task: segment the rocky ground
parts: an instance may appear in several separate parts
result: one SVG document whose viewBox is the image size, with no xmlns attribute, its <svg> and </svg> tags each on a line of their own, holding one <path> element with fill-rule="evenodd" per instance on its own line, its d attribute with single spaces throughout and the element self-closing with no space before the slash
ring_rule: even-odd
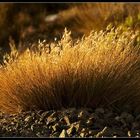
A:
<svg viewBox="0 0 140 140">
<path fill-rule="evenodd" d="M 113 111 L 110 109 L 98 108 L 94 110 L 85 108 L 81 109 L 69 108 L 71 109 L 66 109 L 58 111 L 53 110 L 44 112 L 45 111 L 34 111 L 24 112 L 17 115 L 10 115 L 2 113 L 0 113 L 0 137 L 140 137 L 140 114 L 135 114 L 127 112 L 117 113 Z"/>
</svg>

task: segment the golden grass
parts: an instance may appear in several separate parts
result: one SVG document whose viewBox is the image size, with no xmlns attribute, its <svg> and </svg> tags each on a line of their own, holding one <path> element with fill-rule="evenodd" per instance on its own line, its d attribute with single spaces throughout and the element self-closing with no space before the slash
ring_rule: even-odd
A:
<svg viewBox="0 0 140 140">
<path fill-rule="evenodd" d="M 133 19 L 134 24 L 134 28 L 137 27 L 139 28 L 139 21 L 138 16 L 140 13 L 140 5 L 135 3 L 114 3 L 116 2 L 108 3 L 103 3 L 105 2 L 100 3 L 96 2 L 98 3 L 86 3 L 76 4 L 69 8 L 69 9 L 62 11 L 59 12 L 60 20 L 60 25 L 65 25 L 69 29 L 73 31 L 78 32 L 85 34 L 89 34 L 91 30 L 98 30 L 96 31 L 104 30 L 108 24 L 112 23 L 114 25 L 112 26 L 117 26 L 122 23 L 123 23 L 128 19 L 126 18 L 132 17 Z"/>
<path fill-rule="evenodd" d="M 73 41 L 70 36 L 70 32 L 66 30 L 61 40 L 56 44 L 51 43 L 51 52 L 47 53 L 48 49 L 47 44 L 39 42 L 38 51 L 27 50 L 23 54 L 19 55 L 17 51 L 13 49 L 9 58 L 8 61 L 5 61 L 5 65 L 1 66 L 0 73 L 0 110 L 4 112 L 15 113 L 22 111 L 37 109 L 47 110 L 52 109 L 60 109 L 64 107 L 93 107 L 108 105 L 118 105 L 121 107 L 126 104 L 132 105 L 134 107 L 138 107 L 140 100 L 140 63 L 139 46 L 137 42 L 139 33 L 130 30 L 122 31 L 120 27 L 116 29 L 108 29 L 105 31 L 93 32 L 88 36 L 74 42 Z"/>
</svg>

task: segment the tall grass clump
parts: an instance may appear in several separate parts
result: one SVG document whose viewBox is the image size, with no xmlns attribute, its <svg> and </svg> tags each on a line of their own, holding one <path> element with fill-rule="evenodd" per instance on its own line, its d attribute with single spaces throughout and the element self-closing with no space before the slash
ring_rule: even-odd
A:
<svg viewBox="0 0 140 140">
<path fill-rule="evenodd" d="M 134 29 L 139 29 L 140 23 L 140 5 L 135 3 L 115 3 L 111 2 L 113 3 L 87 3 L 75 4 L 71 7 L 65 10 L 60 11 L 58 15 L 59 15 L 60 19 L 58 23 L 58 24 L 62 26 L 62 25 L 65 26 L 76 34 L 78 33 L 81 34 L 89 34 L 90 31 L 94 29 L 94 30 L 98 31 L 103 30 L 107 27 L 107 25 L 111 23 L 112 25 L 116 27 L 121 24 L 126 25 L 124 26 L 130 27 Z"/>
<path fill-rule="evenodd" d="M 27 50 L 21 54 L 16 50 L 14 44 L 10 44 L 12 49 L 11 54 L 6 56 L 3 64 L 0 69 L 0 110 L 6 112 L 14 113 L 24 111 L 38 109 L 44 110 L 65 108 L 72 107 L 89 107 L 93 108 L 101 106 L 108 106 L 113 105 L 121 108 L 126 104 L 136 108 L 139 107 L 140 99 L 140 63 L 139 32 L 135 32 L 131 30 L 122 31 L 121 27 L 114 29 L 107 28 L 105 31 L 96 32 L 92 31 L 89 36 L 85 36 L 75 42 L 71 39 L 70 34 L 66 29 L 61 40 L 57 43 L 46 44 L 40 41 L 35 50 Z"/>
</svg>

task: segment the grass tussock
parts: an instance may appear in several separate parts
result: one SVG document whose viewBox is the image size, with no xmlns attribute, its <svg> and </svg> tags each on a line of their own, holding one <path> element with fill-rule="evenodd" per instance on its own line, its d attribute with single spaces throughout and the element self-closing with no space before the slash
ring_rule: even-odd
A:
<svg viewBox="0 0 140 140">
<path fill-rule="evenodd" d="M 107 25 L 111 23 L 112 25 L 117 27 L 118 25 L 123 24 L 127 27 L 131 27 L 134 29 L 139 29 L 140 23 L 140 5 L 138 4 L 132 3 L 134 4 L 124 3 L 84 3 L 82 4 L 76 4 L 69 8 L 63 11 L 60 11 L 59 14 L 60 18 L 61 17 L 60 21 L 59 21 L 61 25 L 65 25 L 69 29 L 73 31 L 80 33 L 87 34 L 93 29 L 98 31 L 106 29 Z"/>
<path fill-rule="evenodd" d="M 106 29 L 106 31 L 95 32 L 91 32 L 91 34 L 75 42 L 71 39 L 70 34 L 66 29 L 63 36 L 58 43 L 47 44 L 40 42 L 37 46 L 37 51 L 28 50 L 20 55 L 14 48 L 13 44 L 10 56 L 5 58 L 5 64 L 1 66 L 0 73 L 0 110 L 6 112 L 14 113 L 27 110 L 38 109 L 46 110 L 53 109 L 59 109 L 65 107 L 93 107 L 108 105 L 112 105 L 120 107 L 126 104 L 138 107 L 140 100 L 140 64 L 139 45 L 137 41 L 140 34 L 131 30 L 121 31 L 121 27 L 116 29 Z"/>
</svg>

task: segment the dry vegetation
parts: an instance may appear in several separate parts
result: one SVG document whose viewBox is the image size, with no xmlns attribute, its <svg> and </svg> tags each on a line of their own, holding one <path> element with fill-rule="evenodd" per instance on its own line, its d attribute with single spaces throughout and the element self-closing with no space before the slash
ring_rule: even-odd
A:
<svg viewBox="0 0 140 140">
<path fill-rule="evenodd" d="M 25 42 L 24 43 L 29 41 L 30 43 L 34 42 L 40 38 L 50 39 L 48 35 L 49 32 L 47 27 L 48 25 L 44 20 L 46 16 L 50 14 L 57 13 L 58 11 L 63 9 L 63 10 L 69 7 L 67 4 L 41 3 L 0 3 L 0 48 L 0 63 L 2 60 L 2 56 L 5 52 L 10 51 L 9 48 L 9 38 L 13 38 L 15 42 L 17 47 L 21 42 Z"/>
<path fill-rule="evenodd" d="M 109 23 L 112 23 L 113 26 L 117 26 L 121 24 L 134 28 L 140 28 L 140 5 L 135 3 L 78 3 L 55 3 L 51 4 L 47 3 L 46 4 L 42 3 L 38 4 L 35 3 L 27 4 L 14 3 L 16 4 L 9 3 L 9 4 L 3 2 L 0 6 L 0 16 L 2 17 L 0 20 L 0 47 L 3 50 L 9 50 L 8 42 L 10 35 L 14 39 L 17 47 L 20 42 L 27 44 L 36 42 L 39 39 L 45 39 L 49 42 L 53 41 L 54 36 L 61 38 L 61 36 L 65 27 L 72 31 L 72 38 L 78 38 L 85 34 L 89 34 L 91 30 L 104 30 Z M 45 17 L 51 14 L 55 14 L 58 15 L 58 19 L 53 22 L 49 23 L 45 21 Z M 29 45 L 24 45 L 27 46 Z"/>
<path fill-rule="evenodd" d="M 81 4 L 76 4 L 69 8 L 70 9 L 64 10 L 59 12 L 60 19 L 57 24 L 59 25 L 68 27 L 68 29 L 69 29 L 75 33 L 84 34 L 89 34 L 90 31 L 94 29 L 95 30 L 100 31 L 98 30 L 103 30 L 111 23 L 112 25 L 117 27 L 117 26 L 122 24 L 127 27 L 131 27 L 134 29 L 136 29 L 140 27 L 140 5 L 135 3 L 91 3 L 85 3 Z"/>
<path fill-rule="evenodd" d="M 22 111 L 38 109 L 45 110 L 72 107 L 90 107 L 109 106 L 111 105 L 120 109 L 126 104 L 139 109 L 140 95 L 140 44 L 140 34 L 139 30 L 140 24 L 140 4 L 118 3 L 80 3 L 82 4 L 60 5 L 41 5 L 31 4 L 27 5 L 13 4 L 1 4 L 0 7 L 0 28 L 1 32 L 0 39 L 0 47 L 3 48 L 0 52 L 0 57 L 4 58 L 1 63 L 0 72 L 0 111 L 15 113 Z M 58 17 L 54 22 L 46 23 L 45 17 L 50 14 L 54 14 L 54 8 Z M 10 41 L 11 53 L 4 54 L 3 50 L 8 48 L 8 38 Z M 42 42 L 36 43 L 39 38 L 46 39 Z M 64 35 L 62 32 L 66 26 L 71 32 L 65 30 Z M 57 37 L 57 41 L 53 43 L 54 37 Z"/>
<path fill-rule="evenodd" d="M 139 33 L 129 29 L 124 30 L 121 26 L 116 29 L 109 28 L 109 25 L 105 31 L 102 30 L 98 32 L 93 31 L 90 34 L 75 42 L 71 39 L 70 34 L 66 29 L 61 40 L 57 43 L 46 44 L 46 43 L 40 42 L 36 45 L 37 51 L 28 49 L 20 55 L 16 49 L 13 43 L 11 43 L 12 49 L 10 56 L 6 56 L 4 63 L 1 67 L 0 72 L 0 109 L 1 111 L 14 113 L 22 111 L 38 109 L 45 110 L 72 107 L 95 107 L 111 105 L 119 109 L 128 104 L 135 108 L 139 108 L 140 96 L 140 60 Z"/>
</svg>

